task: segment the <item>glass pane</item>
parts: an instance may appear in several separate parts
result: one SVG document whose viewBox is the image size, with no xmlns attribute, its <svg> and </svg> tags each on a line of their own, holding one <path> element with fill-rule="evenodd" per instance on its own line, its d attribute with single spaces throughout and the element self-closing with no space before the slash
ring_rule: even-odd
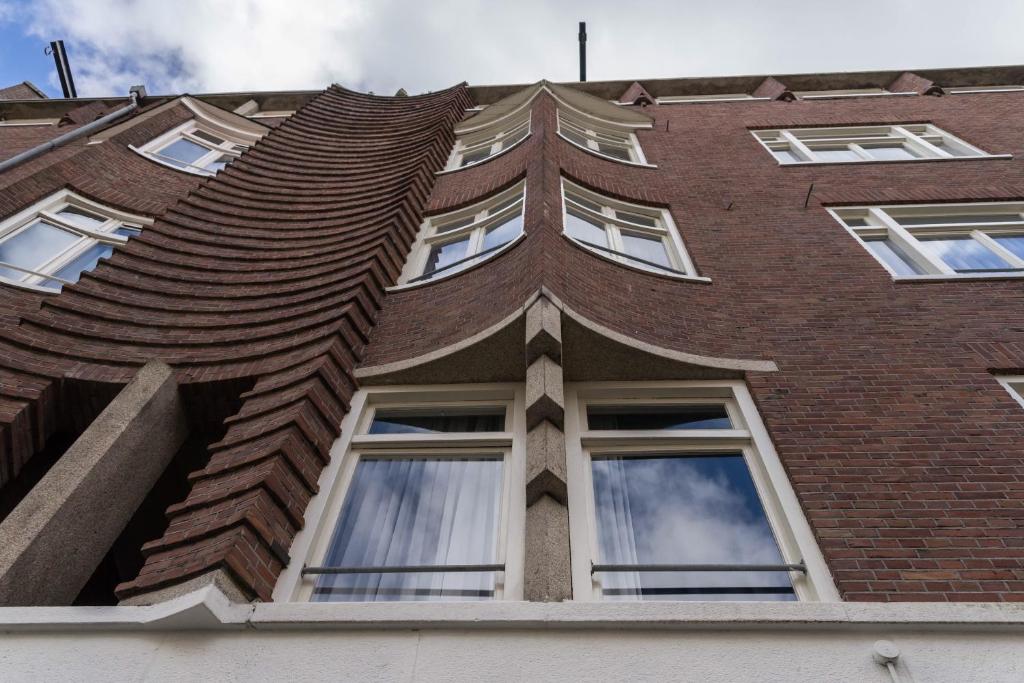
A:
<svg viewBox="0 0 1024 683">
<path fill-rule="evenodd" d="M 428 257 L 425 273 L 430 273 L 466 257 L 469 243 L 469 237 L 464 238 L 433 246 Z"/>
<path fill-rule="evenodd" d="M 40 221 L 36 221 L 0 243 L 0 261 L 32 270 L 36 270 L 83 238 L 75 234 Z M 24 278 L 26 274 L 4 268 L 4 276 L 19 280 Z"/>
<path fill-rule="evenodd" d="M 485 250 L 494 248 L 512 241 L 522 232 L 523 224 L 523 219 L 521 214 L 515 214 L 505 221 L 499 224 L 488 228 L 484 236 L 482 249 Z"/>
<path fill-rule="evenodd" d="M 173 159 L 185 164 L 191 164 L 211 151 L 205 147 L 186 139 L 179 139 L 169 145 L 158 151 L 159 155 Z"/>
<path fill-rule="evenodd" d="M 490 147 L 488 146 L 467 152 L 462 155 L 461 167 L 471 164 L 479 162 L 491 156 Z"/>
<path fill-rule="evenodd" d="M 1018 257 L 1024 259 L 1024 236 L 992 236 L 995 241 Z"/>
<path fill-rule="evenodd" d="M 858 161 L 861 157 L 851 150 L 847 149 L 812 149 L 817 161 L 841 162 L 850 161 Z"/>
<path fill-rule="evenodd" d="M 598 564 L 777 564 L 783 561 L 744 459 L 740 454 L 708 455 L 704 454 L 593 459 L 592 466 L 598 541 Z M 788 572 L 758 571 L 607 571 L 596 574 L 606 600 L 796 600 Z"/>
<path fill-rule="evenodd" d="M 451 221 L 437 226 L 436 229 L 436 233 L 440 234 L 452 231 L 472 224 L 475 220 L 475 216 L 472 215 L 467 217 Z"/>
<path fill-rule="evenodd" d="M 663 238 L 634 233 L 623 230 L 621 236 L 625 253 L 670 269 L 673 267 Z"/>
<path fill-rule="evenodd" d="M 630 222 L 635 224 L 653 227 L 657 227 L 657 220 L 651 216 L 616 210 L 615 215 L 618 219 Z"/>
<path fill-rule="evenodd" d="M 437 433 L 464 432 L 486 432 L 505 431 L 505 408 L 501 406 L 473 407 L 463 407 L 424 409 L 376 409 L 368 434 Z"/>
<path fill-rule="evenodd" d="M 519 202 L 523 199 L 523 194 L 518 194 L 507 198 L 497 203 L 487 210 L 489 215 L 494 215 L 501 212 L 502 210 Z"/>
<path fill-rule="evenodd" d="M 602 213 L 602 206 L 598 203 L 577 195 L 567 193 L 566 198 L 572 202 L 589 209 L 597 213 Z"/>
<path fill-rule="evenodd" d="M 69 223 L 81 227 L 89 229 L 94 229 L 105 223 L 107 219 L 101 216 L 86 211 L 73 206 L 68 206 L 56 213 L 57 215 Z"/>
<path fill-rule="evenodd" d="M 138 235 L 142 232 L 139 228 L 134 228 L 123 226 L 114 230 L 114 234 L 121 236 L 128 237 L 133 237 Z"/>
<path fill-rule="evenodd" d="M 213 135 L 201 130 L 194 130 L 191 134 L 199 138 L 210 142 L 216 145 L 223 145 L 225 141 L 223 139 Z"/>
<path fill-rule="evenodd" d="M 996 271 L 1011 267 L 1005 260 L 975 240 L 969 237 L 957 237 L 953 238 L 919 238 L 922 247 L 945 262 L 949 267 L 958 272 L 973 271 Z"/>
<path fill-rule="evenodd" d="M 395 567 L 492 564 L 497 562 L 503 462 L 499 459 L 364 458 L 358 462 L 323 564 L 332 567 Z M 313 601 L 474 600 L 494 598 L 497 586 L 497 571 L 476 572 L 374 573 L 318 575 L 312 597 Z"/>
<path fill-rule="evenodd" d="M 779 150 L 772 150 L 772 152 L 778 160 L 784 163 L 797 163 L 805 161 L 804 159 L 800 157 L 789 149 L 783 149 Z"/>
<path fill-rule="evenodd" d="M 872 158 L 880 160 L 895 160 L 916 159 L 921 157 L 900 144 L 899 146 L 871 147 L 865 149 Z"/>
<path fill-rule="evenodd" d="M 501 148 L 504 150 L 510 148 L 528 135 L 528 128 L 524 127 L 512 133 L 502 140 Z"/>
<path fill-rule="evenodd" d="M 732 425 L 724 406 L 720 404 L 700 405 L 587 405 L 587 427 L 592 430 L 669 430 L 692 429 L 731 429 Z"/>
<path fill-rule="evenodd" d="M 212 162 L 207 164 L 206 167 L 209 171 L 218 172 L 231 163 L 235 158 L 227 154 L 222 155 Z"/>
<path fill-rule="evenodd" d="M 598 150 L 601 154 L 626 161 L 631 161 L 632 159 L 628 150 L 619 146 L 606 144 L 602 142 L 598 142 Z"/>
<path fill-rule="evenodd" d="M 563 125 L 560 129 L 562 135 L 578 145 L 589 149 L 588 145 L 588 141 L 586 137 L 570 129 Z"/>
<path fill-rule="evenodd" d="M 93 269 L 101 258 L 108 258 L 113 252 L 113 246 L 99 243 L 95 244 L 55 273 L 57 277 L 74 282 L 78 281 L 82 272 L 89 271 Z"/>
<path fill-rule="evenodd" d="M 897 275 L 904 276 L 924 273 L 892 240 L 870 240 L 865 243 L 869 250 L 894 270 Z"/>
<path fill-rule="evenodd" d="M 570 210 L 566 215 L 566 232 L 569 236 L 582 242 L 608 247 L 608 243 L 605 229 L 602 225 L 591 219 L 575 213 Z"/>
<path fill-rule="evenodd" d="M 965 157 L 979 156 L 978 152 L 961 145 L 953 143 L 948 143 L 947 141 L 939 139 L 937 140 L 929 139 L 928 142 L 954 156 Z"/>
</svg>

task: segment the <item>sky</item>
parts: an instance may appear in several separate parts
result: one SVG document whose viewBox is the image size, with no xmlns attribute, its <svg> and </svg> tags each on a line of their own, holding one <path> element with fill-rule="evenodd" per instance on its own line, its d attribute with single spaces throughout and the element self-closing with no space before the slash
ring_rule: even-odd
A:
<svg viewBox="0 0 1024 683">
<path fill-rule="evenodd" d="M 587 21 L 589 80 L 979 66 L 1024 63 L 1024 0 L 855 0 L 587 0 L 203 0 L 0 0 L 0 87 L 28 79 L 52 96 L 61 96 L 51 57 L 42 53 L 50 40 L 64 39 L 80 97 L 124 95 L 133 84 L 145 84 L 150 93 L 322 89 L 334 81 L 352 89 L 392 95 L 400 86 L 412 94 L 440 89 L 464 80 L 475 85 L 577 79 L 577 22 Z"/>
</svg>

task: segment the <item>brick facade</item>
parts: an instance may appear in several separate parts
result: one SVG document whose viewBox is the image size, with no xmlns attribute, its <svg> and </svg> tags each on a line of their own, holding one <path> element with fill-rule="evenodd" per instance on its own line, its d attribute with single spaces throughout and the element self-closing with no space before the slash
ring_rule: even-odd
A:
<svg viewBox="0 0 1024 683">
<path fill-rule="evenodd" d="M 126 149 L 182 122 L 189 113 L 177 106 L 96 146 L 70 145 L 0 176 L 0 217 L 65 186 L 110 205 L 162 218 L 59 297 L 0 288 L 0 458 L 11 472 L 40 446 L 57 411 L 55 386 L 66 377 L 122 385 L 151 357 L 169 362 L 186 385 L 247 378 L 253 384 L 203 470 L 193 473 L 189 497 L 170 508 L 167 533 L 146 547 L 147 564 L 119 593 L 131 596 L 223 567 L 253 596 L 268 600 L 355 387 L 352 368 L 413 358 L 469 337 L 504 319 L 542 286 L 592 321 L 643 342 L 695 355 L 775 361 L 780 371 L 746 374 L 748 384 L 845 600 L 1009 601 L 1024 600 L 1024 413 L 992 375 L 1024 372 L 1024 327 L 1013 324 L 1024 307 L 1024 280 L 897 282 L 824 210 L 827 206 L 888 202 L 1024 199 L 1024 120 L 1017 114 L 1023 93 L 634 106 L 653 119 L 653 129 L 637 133 L 651 168 L 624 165 L 580 151 L 556 135 L 556 101 L 543 92 L 532 103 L 532 135 L 514 150 L 473 168 L 439 176 L 472 90 L 459 87 L 410 99 L 371 97 L 332 86 L 213 179 L 201 180 L 158 166 Z M 580 248 L 562 236 L 560 183 L 562 177 L 609 196 L 669 208 L 698 271 L 712 283 L 681 281 L 624 268 Z M 930 122 L 1003 159 L 781 167 L 749 132 L 751 128 Z M 400 271 L 423 215 L 462 206 L 526 179 L 525 240 L 485 264 L 444 280 L 384 295 Z M 883 81 L 923 90 L 936 79 L 891 73 Z M 782 76 L 765 87 L 781 95 L 789 85 Z"/>
</svg>

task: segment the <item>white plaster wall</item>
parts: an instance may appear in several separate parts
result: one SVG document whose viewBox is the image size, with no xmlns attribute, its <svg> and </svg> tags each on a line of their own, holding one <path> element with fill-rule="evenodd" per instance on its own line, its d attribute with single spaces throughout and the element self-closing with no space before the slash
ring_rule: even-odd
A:
<svg viewBox="0 0 1024 683">
<path fill-rule="evenodd" d="M 526 681 L 669 681 L 736 682 L 809 681 L 891 683 L 888 672 L 872 660 L 872 644 L 881 637 L 893 641 L 901 650 L 899 672 L 903 681 L 966 683 L 1024 682 L 1024 640 L 1019 631 L 999 632 L 970 630 L 888 632 L 864 625 L 841 629 L 748 628 L 733 630 L 546 629 L 481 629 L 367 630 L 250 628 L 242 630 L 8 632 L 0 636 L 0 680 L 5 681 Z"/>
</svg>

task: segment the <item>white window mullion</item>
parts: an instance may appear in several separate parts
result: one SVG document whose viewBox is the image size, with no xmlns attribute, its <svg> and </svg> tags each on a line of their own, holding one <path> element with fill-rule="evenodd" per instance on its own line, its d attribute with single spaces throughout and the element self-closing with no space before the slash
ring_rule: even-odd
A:
<svg viewBox="0 0 1024 683">
<path fill-rule="evenodd" d="M 887 228 L 889 238 L 900 247 L 907 257 L 912 259 L 918 266 L 927 272 L 941 274 L 955 275 L 955 271 L 940 259 L 921 247 L 916 238 L 883 210 L 875 208 L 869 208 L 869 213 L 878 222 Z"/>
<path fill-rule="evenodd" d="M 819 161 L 811 149 L 798 138 L 788 130 L 779 130 L 780 136 L 789 143 L 791 150 L 808 161 Z"/>
<path fill-rule="evenodd" d="M 893 131 L 904 137 L 906 139 L 908 146 L 923 154 L 923 156 L 928 157 L 953 158 L 954 155 L 936 146 L 919 136 L 900 126 L 893 126 Z"/>
<path fill-rule="evenodd" d="M 874 158 L 862 147 L 858 144 L 854 143 L 849 143 L 847 146 L 850 151 L 852 151 L 864 160 L 873 160 Z"/>
<path fill-rule="evenodd" d="M 1022 259 L 1006 248 L 990 236 L 980 230 L 974 230 L 970 233 L 972 238 L 979 242 L 987 248 L 997 254 L 1006 261 L 1014 268 L 1024 268 L 1024 259 Z"/>
</svg>

